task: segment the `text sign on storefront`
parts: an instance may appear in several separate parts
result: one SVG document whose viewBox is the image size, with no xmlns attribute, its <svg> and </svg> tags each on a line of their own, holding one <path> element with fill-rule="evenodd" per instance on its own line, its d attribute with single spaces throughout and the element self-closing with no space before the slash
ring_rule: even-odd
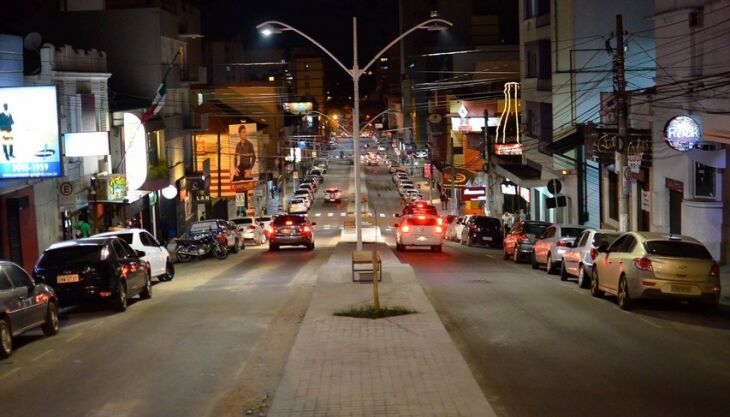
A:
<svg viewBox="0 0 730 417">
<path fill-rule="evenodd" d="M 688 151 L 697 147 L 700 141 L 701 135 L 699 124 L 693 119 L 687 116 L 678 116 L 669 120 L 665 126 L 664 131 L 664 141 L 672 148 L 680 152 Z"/>
<path fill-rule="evenodd" d="M 482 187 L 467 187 L 462 190 L 462 201 L 467 201 L 484 199 L 486 195 L 486 190 Z"/>
</svg>

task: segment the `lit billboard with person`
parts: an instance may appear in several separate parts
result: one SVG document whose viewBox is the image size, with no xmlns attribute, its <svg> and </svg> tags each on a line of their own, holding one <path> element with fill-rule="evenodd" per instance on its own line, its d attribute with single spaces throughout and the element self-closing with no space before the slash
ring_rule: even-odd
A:
<svg viewBox="0 0 730 417">
<path fill-rule="evenodd" d="M 19 178 L 60 177 L 62 173 L 58 118 L 56 86 L 40 86 L 38 87 L 24 87 L 0 88 L 0 144 L 2 148 L 0 155 L 0 179 Z"/>
</svg>

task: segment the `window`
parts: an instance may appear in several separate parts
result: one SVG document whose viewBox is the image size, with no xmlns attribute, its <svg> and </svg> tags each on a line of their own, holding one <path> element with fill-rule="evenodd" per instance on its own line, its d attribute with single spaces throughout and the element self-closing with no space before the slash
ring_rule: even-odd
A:
<svg viewBox="0 0 730 417">
<path fill-rule="evenodd" d="M 621 235 L 617 234 L 614 234 L 596 233 L 594 236 L 592 244 L 594 247 L 598 247 L 604 241 L 610 245 Z"/>
<path fill-rule="evenodd" d="M 33 283 L 26 273 L 22 269 L 17 266 L 13 265 L 7 265 L 3 268 L 12 283 L 14 287 L 18 288 L 23 287 L 31 288 L 33 285 Z"/>
<path fill-rule="evenodd" d="M 546 237 L 544 238 L 551 238 L 555 236 L 555 228 L 553 227 L 549 227 L 551 228 L 548 228 L 544 236 Z"/>
<path fill-rule="evenodd" d="M 121 240 L 114 240 L 111 245 L 118 259 L 123 259 L 128 257 L 128 255 L 125 250 L 123 246 L 121 244 Z"/>
<path fill-rule="evenodd" d="M 608 214 L 611 219 L 618 220 L 618 207 L 619 203 L 618 182 L 618 175 L 610 170 L 608 173 Z"/>
<path fill-rule="evenodd" d="M 635 238 L 631 235 L 623 236 L 614 242 L 610 249 L 611 252 L 615 252 L 626 253 L 632 252 L 635 246 L 636 242 Z"/>
<path fill-rule="evenodd" d="M 564 237 L 578 237 L 584 230 L 585 229 L 579 228 L 561 228 L 561 236 Z"/>
<path fill-rule="evenodd" d="M 575 247 L 581 247 L 585 245 L 589 232 L 586 231 L 582 233 L 582 235 L 574 242 L 576 242 Z"/>
<path fill-rule="evenodd" d="M 95 245 L 82 245 L 78 246 L 71 246 L 48 250 L 44 253 L 39 261 L 38 266 L 43 267 L 55 267 L 59 265 L 71 266 L 95 263 L 101 261 L 101 246 Z"/>
<path fill-rule="evenodd" d="M 10 290 L 12 288 L 9 280 L 3 270 L 0 270 L 0 291 Z"/>
<path fill-rule="evenodd" d="M 121 241 L 117 242 L 119 243 L 127 257 L 129 258 L 133 258 L 137 257 L 136 251 L 129 246 L 126 242 Z"/>
<path fill-rule="evenodd" d="M 644 246 L 648 254 L 659 256 L 676 257 L 702 259 L 712 259 L 711 255 L 704 246 L 693 243 L 681 241 L 654 241 L 646 242 Z"/>
<path fill-rule="evenodd" d="M 120 233 L 114 235 L 122 239 L 126 242 L 130 244 L 133 242 L 133 234 L 131 233 Z"/>
<path fill-rule="evenodd" d="M 144 232 L 140 233 L 140 239 L 143 246 L 150 246 L 155 247 L 159 246 L 158 242 L 148 233 Z M 127 243 L 132 243 L 128 241 L 127 241 Z"/>
<path fill-rule="evenodd" d="M 525 78 L 533 78 L 537 77 L 538 70 L 537 55 L 536 51 L 532 50 L 525 50 L 525 66 L 526 64 L 525 72 Z"/>
<path fill-rule="evenodd" d="M 694 190 L 695 197 L 704 198 L 716 198 L 716 169 L 710 166 L 704 165 L 698 162 L 695 162 L 695 173 L 694 178 L 695 186 Z M 714 150 L 713 145 L 701 145 L 699 149 L 706 150 Z"/>
<path fill-rule="evenodd" d="M 620 252 L 623 245 L 628 236 L 623 236 L 613 242 L 609 248 L 609 251 L 614 252 Z"/>
</svg>

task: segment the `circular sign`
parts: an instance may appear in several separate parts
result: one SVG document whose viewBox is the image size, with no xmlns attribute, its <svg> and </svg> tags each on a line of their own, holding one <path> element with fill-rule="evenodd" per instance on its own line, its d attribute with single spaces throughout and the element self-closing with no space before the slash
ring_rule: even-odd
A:
<svg viewBox="0 0 730 417">
<path fill-rule="evenodd" d="M 665 126 L 664 131 L 664 139 L 668 146 L 680 152 L 688 151 L 697 147 L 699 143 L 701 136 L 700 126 L 695 120 L 688 116 L 678 116 L 669 120 Z"/>
<path fill-rule="evenodd" d="M 73 184 L 69 182 L 62 182 L 59 186 L 59 193 L 63 196 L 67 197 L 72 195 L 73 193 Z"/>
<path fill-rule="evenodd" d="M 562 189 L 562 185 L 560 181 L 557 179 L 552 179 L 548 181 L 547 186 L 548 190 L 551 194 L 556 195 L 560 193 Z"/>
<path fill-rule="evenodd" d="M 441 115 L 435 113 L 428 115 L 428 119 L 430 123 L 435 124 L 439 123 L 442 119 Z"/>
</svg>

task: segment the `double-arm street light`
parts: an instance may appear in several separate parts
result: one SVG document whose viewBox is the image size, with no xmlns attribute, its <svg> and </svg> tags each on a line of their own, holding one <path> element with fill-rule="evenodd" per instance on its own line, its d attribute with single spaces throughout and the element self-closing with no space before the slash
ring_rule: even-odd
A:
<svg viewBox="0 0 730 417">
<path fill-rule="evenodd" d="M 390 113 L 395 113 L 399 112 L 395 109 L 386 109 L 378 114 L 372 118 L 364 125 L 360 128 L 358 133 L 358 137 L 363 131 L 367 127 L 380 117 Z M 337 119 L 316 110 L 312 110 L 307 114 L 316 114 L 324 117 L 329 120 L 333 120 L 338 121 Z M 353 135 L 344 127 L 340 126 L 339 127 L 342 131 L 351 136 Z"/>
<path fill-rule="evenodd" d="M 359 135 L 360 131 L 359 122 L 359 79 L 386 51 L 405 37 L 415 31 L 420 29 L 432 31 L 443 31 L 454 25 L 450 22 L 443 19 L 434 18 L 427 20 L 415 26 L 403 33 L 387 45 L 371 59 L 365 67 L 360 68 L 358 64 L 358 51 L 357 18 L 353 17 L 353 66 L 349 68 L 339 60 L 327 49 L 307 34 L 289 25 L 279 21 L 266 21 L 256 26 L 262 34 L 267 36 L 285 31 L 292 31 L 305 38 L 318 47 L 329 56 L 347 73 L 352 77 L 354 86 L 353 97 L 354 101 L 353 120 L 353 152 L 355 183 L 355 223 L 357 240 L 356 249 L 362 251 L 361 199 L 360 192 Z"/>
</svg>

